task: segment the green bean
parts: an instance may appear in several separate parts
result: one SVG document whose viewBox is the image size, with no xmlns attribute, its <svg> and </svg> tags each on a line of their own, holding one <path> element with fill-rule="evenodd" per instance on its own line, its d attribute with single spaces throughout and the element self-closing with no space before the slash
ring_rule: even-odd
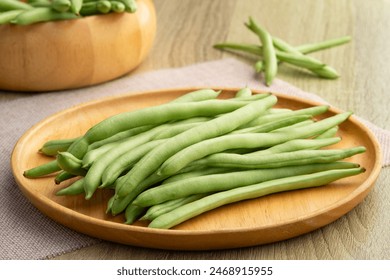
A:
<svg viewBox="0 0 390 280">
<path fill-rule="evenodd" d="M 36 178 L 48 175 L 61 170 L 61 169 L 58 165 L 57 161 L 56 160 L 52 160 L 52 161 L 45 163 L 33 168 L 24 171 L 23 175 L 28 178 Z"/>
<path fill-rule="evenodd" d="M 288 131 L 294 128 L 302 127 L 311 124 L 313 124 L 315 121 L 311 119 L 307 120 L 304 120 L 304 121 L 293 124 L 289 125 L 291 126 L 287 126 L 279 128 L 278 128 L 272 131 L 273 132 L 283 132 Z"/>
<path fill-rule="evenodd" d="M 293 116 L 277 119 L 273 121 L 272 120 L 263 124 L 252 126 L 254 127 L 249 127 L 236 130 L 230 133 L 232 134 L 249 133 L 257 133 L 274 131 L 275 130 L 283 127 L 287 127 L 307 120 L 312 116 L 310 115 L 295 115 L 297 116 Z"/>
<path fill-rule="evenodd" d="M 335 137 L 339 129 L 338 125 L 333 127 L 325 131 L 317 136 L 316 135 L 316 139 L 322 139 Z"/>
<path fill-rule="evenodd" d="M 29 10 L 33 9 L 33 7 L 27 3 L 15 0 L 1 0 L 0 3 L 0 11 L 20 10 Z"/>
<path fill-rule="evenodd" d="M 61 152 L 66 151 L 73 142 L 79 138 L 71 138 L 69 139 L 62 139 L 50 140 L 44 143 L 40 149 L 39 148 L 39 152 L 45 155 L 49 156 L 53 156 L 57 155 L 58 152 Z"/>
<path fill-rule="evenodd" d="M 179 224 L 189 219 L 221 206 L 245 200 L 258 198 L 267 195 L 285 191 L 289 191 L 307 188 L 323 186 L 340 179 L 361 174 L 365 171 L 364 168 L 351 168 L 353 169 L 332 170 L 319 172 L 306 175 L 301 175 L 278 179 L 221 192 L 207 196 L 203 198 L 179 207 L 172 211 L 158 217 L 149 224 L 149 227 L 167 229 Z"/>
<path fill-rule="evenodd" d="M 120 143 L 125 141 L 125 139 L 124 139 L 121 141 L 109 143 L 108 143 L 95 149 L 88 151 L 85 155 L 82 160 L 82 167 L 86 169 L 89 169 L 92 165 L 96 159 L 103 155 L 113 148 L 118 146 Z"/>
<path fill-rule="evenodd" d="M 73 13 L 77 15 L 80 15 L 80 11 L 83 5 L 83 0 L 71 0 L 71 5 L 70 9 L 72 12 Z"/>
<path fill-rule="evenodd" d="M 20 14 L 15 18 L 11 21 L 11 23 L 21 25 L 27 25 L 35 23 L 42 22 L 58 20 L 62 20 L 73 19 L 77 18 L 77 16 L 71 13 L 66 12 L 62 13 L 57 12 L 48 7 L 40 7 L 29 10 L 27 10 Z"/>
<path fill-rule="evenodd" d="M 204 100 L 206 101 L 179 103 L 168 103 L 160 105 L 123 113 L 107 118 L 89 129 L 82 138 L 78 140 L 67 150 L 76 156 L 76 157 L 81 158 L 85 155 L 89 145 L 95 142 L 109 137 L 120 132 L 136 127 L 147 125 L 158 125 L 170 121 L 202 116 L 209 117 L 231 112 L 252 102 L 238 100 L 234 101 L 226 100 Z"/>
<path fill-rule="evenodd" d="M 9 23 L 16 17 L 25 10 L 8 10 L 10 11 L 0 12 L 0 24 L 4 24 Z"/>
<path fill-rule="evenodd" d="M 199 89 L 201 90 L 197 90 L 190 92 L 178 97 L 170 102 L 171 103 L 180 103 L 189 102 L 202 101 L 206 100 L 215 99 L 220 95 L 221 91 L 216 91 L 212 89 Z"/>
<path fill-rule="evenodd" d="M 308 59 L 308 63 L 305 67 L 305 65 L 300 65 L 296 64 L 294 65 L 301 66 L 302 66 L 308 69 L 312 72 L 324 78 L 329 78 L 333 79 L 339 77 L 338 73 L 334 69 L 327 65 L 323 64 L 322 67 L 313 67 L 315 64 L 317 60 L 313 58 L 306 56 L 298 50 L 284 41 L 279 38 L 274 37 L 273 40 L 274 45 L 279 49 L 286 52 L 291 54 L 303 59 L 304 57 L 307 61 Z M 282 61 L 287 61 L 285 58 L 279 57 Z M 322 63 L 318 61 L 319 64 Z M 310 65 L 313 64 L 313 66 Z"/>
<path fill-rule="evenodd" d="M 63 170 L 57 174 L 54 181 L 55 181 L 55 184 L 59 184 L 69 179 L 76 177 L 78 175 L 72 174 L 70 173 Z"/>
<path fill-rule="evenodd" d="M 223 153 L 213 154 L 195 163 L 199 165 L 204 164 L 210 166 L 218 167 L 250 169 L 269 168 L 273 168 L 305 164 L 324 163 L 340 160 L 366 151 L 365 147 L 360 146 L 351 148 L 326 150 L 302 150 L 264 155 L 246 155 Z"/>
<path fill-rule="evenodd" d="M 207 175 L 231 172 L 231 169 L 221 168 L 205 167 L 207 168 L 201 168 L 193 170 L 186 172 L 179 173 L 169 177 L 160 183 L 162 184 L 162 185 L 190 178 Z"/>
<path fill-rule="evenodd" d="M 194 194 L 213 193 L 272 180 L 287 177 L 318 172 L 322 171 L 335 169 L 356 168 L 356 164 L 342 162 L 338 163 L 322 164 L 312 164 L 296 166 L 290 166 L 278 168 L 262 169 L 239 171 L 228 173 L 218 174 L 214 174 L 186 179 L 184 180 L 158 186 L 145 191 L 138 196 L 133 202 L 133 204 L 144 207 L 146 207 L 162 203 L 171 200 L 186 197 Z"/>
<path fill-rule="evenodd" d="M 251 103 L 230 113 L 228 113 L 219 117 L 203 123 L 176 136 L 169 139 L 163 147 L 159 146 L 154 149 L 139 161 L 125 177 L 126 179 L 118 190 L 117 197 L 123 197 L 128 195 L 127 186 L 136 185 L 138 184 L 152 173 L 168 158 L 179 151 L 191 145 L 200 141 L 218 136 L 232 131 L 241 125 L 250 121 L 258 116 L 274 105 L 277 101 L 276 97 L 271 95 L 263 99 Z"/>
<path fill-rule="evenodd" d="M 137 206 L 137 205 L 130 204 L 126 207 L 125 214 L 125 220 L 126 218 L 125 224 L 132 224 L 145 213 L 145 209 L 146 208 Z"/>
<path fill-rule="evenodd" d="M 249 18 L 249 23 L 246 23 L 246 26 L 251 30 L 257 34 L 261 41 L 263 46 L 263 51 L 262 53 L 265 65 L 264 64 L 265 77 L 266 85 L 271 85 L 273 80 L 276 75 L 278 66 L 277 63 L 277 59 L 271 36 L 268 32 L 256 24 L 252 18 Z"/>
<path fill-rule="evenodd" d="M 138 7 L 138 6 L 135 0 L 117 0 L 121 2 L 125 5 L 126 9 L 127 12 L 134 13 L 137 11 Z"/>
<path fill-rule="evenodd" d="M 164 147 L 158 146 L 142 158 L 118 183 L 115 190 L 115 200 L 112 206 L 112 214 L 117 214 L 124 210 L 127 205 L 139 194 L 153 184 L 166 179 L 168 177 L 159 175 L 156 172 L 159 166 L 170 156 L 187 146 L 207 138 L 211 138 L 231 131 L 241 124 L 248 121 L 257 115 L 261 114 L 269 107 L 278 100 L 272 95 L 264 99 L 253 102 L 242 108 L 238 109 L 231 113 L 227 114 L 221 116 L 171 138 L 165 143 Z"/>
<path fill-rule="evenodd" d="M 344 44 L 345 44 L 351 41 L 351 36 L 345 36 L 337 38 L 336 38 L 316 43 L 313 43 L 302 45 L 295 47 L 298 51 L 304 54 L 306 54 L 314 52 L 321 50 L 326 49 Z"/>
<path fill-rule="evenodd" d="M 241 89 L 236 92 L 235 97 L 238 98 L 243 97 L 247 97 L 252 96 L 252 92 L 250 88 L 246 87 L 245 87 Z"/>
<path fill-rule="evenodd" d="M 70 10 L 71 4 L 70 0 L 52 0 L 52 4 L 51 5 L 52 9 L 53 9 L 58 12 L 66 12 Z"/>
<path fill-rule="evenodd" d="M 87 171 L 87 170 L 82 167 L 82 160 L 79 159 L 75 157 L 75 156 L 68 152 L 59 152 L 56 158 L 57 162 L 57 163 L 61 168 L 63 170 L 71 174 L 85 176 Z"/>
<path fill-rule="evenodd" d="M 80 10 L 80 14 L 83 16 L 86 16 L 100 14 L 104 14 L 108 13 L 111 9 L 111 2 L 107 0 L 99 0 L 99 1 L 87 3 L 83 4 Z"/>
<path fill-rule="evenodd" d="M 287 141 L 283 143 L 272 146 L 267 149 L 262 150 L 253 152 L 246 155 L 262 155 L 271 154 L 294 151 L 303 150 L 317 149 L 329 146 L 337 143 L 341 141 L 341 138 L 337 137 L 328 138 L 302 139 L 295 139 Z"/>
<path fill-rule="evenodd" d="M 116 1 L 110 1 L 111 3 L 111 9 L 112 11 L 117 13 L 121 13 L 125 12 L 126 7 L 125 6 L 122 2 Z"/>
<path fill-rule="evenodd" d="M 185 148 L 168 158 L 158 169 L 158 174 L 165 175 L 171 175 L 190 163 L 205 156 L 225 150 L 237 148 L 253 148 L 268 147 L 285 142 L 289 140 L 314 136 L 342 122 L 351 115 L 350 111 L 345 113 L 341 113 L 334 116 L 303 127 L 298 127 L 283 131 L 268 133 L 258 133 L 238 135 L 235 134 L 225 135 L 196 143 Z"/>
<path fill-rule="evenodd" d="M 184 197 L 164 202 L 160 204 L 154 205 L 147 210 L 144 216 L 141 217 L 140 220 L 146 220 L 151 221 L 160 216 L 188 203 L 195 201 L 204 197 L 209 194 L 196 194 L 185 197 Z"/>
<path fill-rule="evenodd" d="M 75 195 L 84 194 L 83 183 L 84 178 L 80 178 L 68 186 L 56 192 L 56 196 L 60 196 Z"/>
<path fill-rule="evenodd" d="M 279 113 L 271 114 L 265 114 L 246 124 L 239 128 L 254 127 L 252 126 L 262 125 L 266 123 L 291 117 L 302 115 L 310 115 L 314 117 L 315 116 L 325 113 L 329 108 L 329 106 L 325 105 L 321 105 L 317 106 L 314 106 L 302 109 L 284 112 L 284 111 Z"/>
</svg>

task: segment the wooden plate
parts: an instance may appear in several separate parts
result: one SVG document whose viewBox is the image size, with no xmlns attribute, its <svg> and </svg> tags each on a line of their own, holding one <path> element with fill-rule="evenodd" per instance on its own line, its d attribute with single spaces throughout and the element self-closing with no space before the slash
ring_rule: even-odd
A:
<svg viewBox="0 0 390 280">
<path fill-rule="evenodd" d="M 52 176 L 36 179 L 28 179 L 22 176 L 23 171 L 51 159 L 36 153 L 46 140 L 79 136 L 91 126 L 107 117 L 120 112 L 151 106 L 167 102 L 195 88 L 163 90 L 108 98 L 80 105 L 58 113 L 47 118 L 35 125 L 24 134 L 17 143 L 12 154 L 12 167 L 15 179 L 24 195 L 41 211 L 54 220 L 76 231 L 105 240 L 144 247 L 183 250 L 202 250 L 243 247 L 269 243 L 299 236 L 329 224 L 348 212 L 361 202 L 373 187 L 381 168 L 381 155 L 378 142 L 370 131 L 353 117 L 341 125 L 339 134 L 343 139 L 336 147 L 364 145 L 367 149 L 366 153 L 354 156 L 350 160 L 361 164 L 368 171 L 363 174 L 342 180 L 326 186 L 311 189 L 282 193 L 225 206 L 194 218 L 170 230 L 153 229 L 147 228 L 145 224 L 125 225 L 123 216 L 112 217 L 105 214 L 107 200 L 112 194 L 110 190 L 100 190 L 87 202 L 82 196 L 68 197 L 56 197 L 55 193 L 70 182 L 55 186 Z M 291 97 L 281 94 L 275 94 L 279 97 L 278 106 L 295 109 L 318 105 L 318 103 Z M 224 89 L 221 98 L 231 97 L 237 89 Z M 335 108 L 331 108 L 325 117 L 341 112 Z"/>
</svg>

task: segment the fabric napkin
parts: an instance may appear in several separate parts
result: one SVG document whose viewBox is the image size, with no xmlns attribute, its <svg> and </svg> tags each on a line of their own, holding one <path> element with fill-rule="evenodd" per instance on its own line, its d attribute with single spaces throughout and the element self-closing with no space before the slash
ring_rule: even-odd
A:
<svg viewBox="0 0 390 280">
<path fill-rule="evenodd" d="M 10 159 L 13 147 L 26 130 L 39 121 L 52 114 L 80 103 L 109 96 L 141 91 L 168 88 L 177 88 L 190 86 L 209 87 L 215 86 L 228 87 L 243 87 L 247 86 L 254 89 L 263 89 L 274 92 L 278 92 L 326 103 L 322 98 L 314 94 L 302 91 L 294 86 L 281 80 L 276 80 L 271 87 L 265 87 L 254 74 L 252 66 L 234 59 L 226 59 L 196 64 L 180 68 L 166 69 L 128 76 L 99 85 L 81 89 L 35 94 L 26 94 L 22 93 L 12 101 L 1 101 L 0 106 L 1 156 L 0 165 L 2 173 L 0 180 L 0 259 L 43 259 L 75 250 L 102 241 L 76 232 L 61 225 L 50 219 L 40 212 L 23 196 L 14 180 L 10 166 Z M 382 129 L 367 121 L 361 119 L 373 132 L 377 137 L 382 147 L 383 157 L 383 167 L 390 164 L 390 132 Z M 3 96 L 7 92 L 0 92 Z"/>
</svg>

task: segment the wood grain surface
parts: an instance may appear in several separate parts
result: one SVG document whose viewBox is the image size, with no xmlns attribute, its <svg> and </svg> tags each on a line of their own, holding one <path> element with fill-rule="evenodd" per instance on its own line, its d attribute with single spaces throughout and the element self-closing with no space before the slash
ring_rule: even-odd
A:
<svg viewBox="0 0 390 280">
<path fill-rule="evenodd" d="M 385 129 L 390 129 L 390 113 L 388 112 L 390 63 L 390 40 L 388 34 L 390 26 L 390 2 L 386 0 L 369 1 L 359 0 L 337 0 L 321 1 L 299 0 L 281 0 L 277 1 L 265 0 L 196 0 L 154 0 L 156 7 L 158 25 L 155 43 L 148 57 L 133 73 L 140 73 L 157 69 L 185 66 L 193 63 L 229 57 L 233 57 L 248 63 L 254 62 L 251 57 L 240 56 L 216 50 L 211 47 L 214 43 L 223 41 L 246 42 L 255 42 L 253 35 L 246 31 L 242 24 L 250 15 L 254 17 L 272 33 L 294 44 L 301 44 L 350 34 L 354 41 L 343 47 L 316 53 L 314 56 L 325 61 L 336 68 L 341 74 L 341 78 L 334 81 L 322 80 L 298 71 L 285 68 L 279 72 L 278 77 L 307 91 L 316 93 L 338 107 L 347 109 Z M 249 248 L 215 251 L 181 252 L 139 248 L 107 242 L 103 242 L 74 252 L 55 257 L 55 259 L 246 259 L 390 259 L 390 189 L 388 185 L 390 170 L 384 167 L 380 175 L 375 188 L 355 209 L 331 224 L 308 234 L 285 241 Z M 0 95 L 0 101 L 21 98 L 19 94 Z"/>
</svg>

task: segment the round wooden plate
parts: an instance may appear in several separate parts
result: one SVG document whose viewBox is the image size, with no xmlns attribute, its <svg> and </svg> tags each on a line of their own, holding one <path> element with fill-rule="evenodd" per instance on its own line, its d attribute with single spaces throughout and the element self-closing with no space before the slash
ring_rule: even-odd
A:
<svg viewBox="0 0 390 280">
<path fill-rule="evenodd" d="M 87 202 L 82 195 L 71 197 L 56 197 L 55 193 L 71 182 L 65 182 L 60 185 L 55 184 L 52 176 L 38 179 L 27 179 L 22 175 L 25 170 L 51 160 L 37 152 L 44 142 L 51 139 L 68 138 L 79 136 L 91 126 L 109 116 L 125 111 L 138 109 L 167 102 L 196 88 L 187 88 L 183 89 L 170 89 L 113 97 L 83 104 L 58 113 L 47 118 L 35 125 L 24 134 L 17 143 L 12 154 L 12 167 L 15 179 L 24 195 L 41 211 L 54 220 L 76 231 L 102 239 L 136 246 L 180 250 L 203 250 L 244 247 L 269 243 L 299 236 L 329 224 L 354 208 L 372 189 L 381 169 L 381 155 L 378 143 L 373 134 L 361 123 L 352 117 L 341 125 L 339 133 L 343 140 L 335 147 L 346 147 L 364 145 L 368 151 L 348 159 L 359 163 L 368 170 L 363 174 L 344 179 L 328 185 L 316 188 L 275 194 L 222 207 L 199 216 L 168 230 L 147 228 L 147 224 L 138 222 L 133 225 L 125 225 L 122 214 L 115 217 L 105 214 L 106 204 L 112 194 L 112 190 L 100 190 Z M 317 103 L 280 94 L 274 94 L 279 98 L 278 107 L 297 109 L 317 105 Z M 224 89 L 221 98 L 232 97 L 236 89 Z M 329 112 L 321 117 L 326 117 L 342 112 L 335 108 L 330 108 Z"/>
</svg>

